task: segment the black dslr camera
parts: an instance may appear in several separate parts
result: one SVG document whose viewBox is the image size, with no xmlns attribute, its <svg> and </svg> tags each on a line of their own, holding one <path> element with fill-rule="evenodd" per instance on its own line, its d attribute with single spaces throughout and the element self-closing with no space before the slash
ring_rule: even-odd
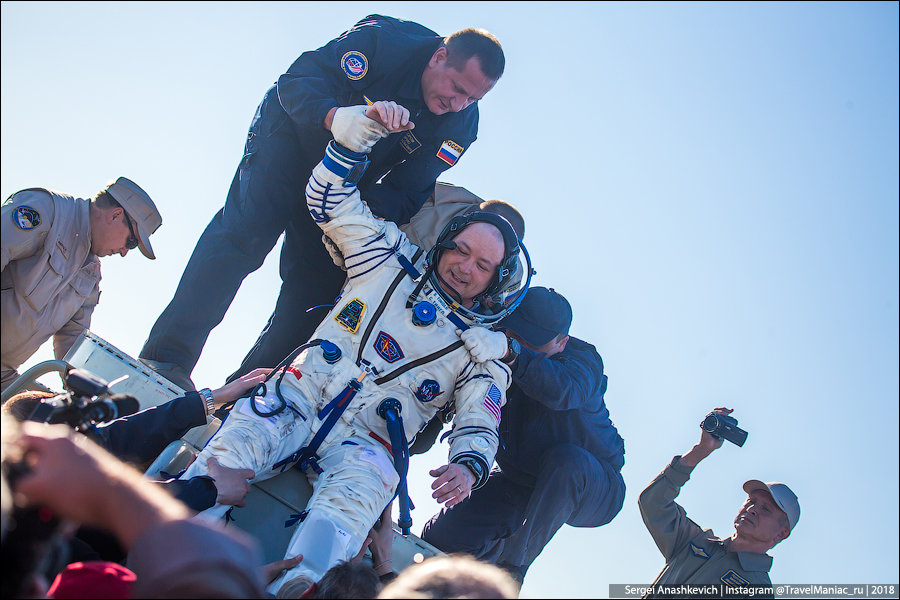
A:
<svg viewBox="0 0 900 600">
<path fill-rule="evenodd" d="M 34 408 L 27 420 L 45 423 L 65 423 L 80 433 L 90 434 L 95 424 L 106 422 L 135 412 L 140 408 L 137 399 L 129 395 L 110 395 L 108 383 L 87 371 L 79 369 L 69 369 L 64 380 L 67 392 L 43 401 Z"/>
<path fill-rule="evenodd" d="M 700 424 L 701 428 L 708 432 L 716 438 L 728 440 L 740 447 L 744 445 L 748 435 L 748 432 L 739 428 L 737 419 L 730 416 L 721 414 L 714 412 L 710 412 Z"/>
</svg>

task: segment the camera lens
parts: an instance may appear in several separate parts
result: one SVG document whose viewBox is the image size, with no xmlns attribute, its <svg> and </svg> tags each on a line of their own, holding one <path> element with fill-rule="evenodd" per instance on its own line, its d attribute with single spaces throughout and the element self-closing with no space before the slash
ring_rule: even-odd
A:
<svg viewBox="0 0 900 600">
<path fill-rule="evenodd" d="M 702 424 L 702 428 L 708 432 L 715 432 L 719 425 L 719 419 L 715 414 L 707 415 Z"/>
</svg>

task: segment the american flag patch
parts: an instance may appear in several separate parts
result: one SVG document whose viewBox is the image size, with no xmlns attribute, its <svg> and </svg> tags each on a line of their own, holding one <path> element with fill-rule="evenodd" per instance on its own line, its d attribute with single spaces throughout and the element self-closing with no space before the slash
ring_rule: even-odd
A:
<svg viewBox="0 0 900 600">
<path fill-rule="evenodd" d="M 483 401 L 484 405 L 495 418 L 498 424 L 501 422 L 501 391 L 496 385 L 492 383 Z"/>
<path fill-rule="evenodd" d="M 465 149 L 451 140 L 444 141 L 436 155 L 439 158 L 451 166 L 455 165 L 455 164 Z"/>
</svg>

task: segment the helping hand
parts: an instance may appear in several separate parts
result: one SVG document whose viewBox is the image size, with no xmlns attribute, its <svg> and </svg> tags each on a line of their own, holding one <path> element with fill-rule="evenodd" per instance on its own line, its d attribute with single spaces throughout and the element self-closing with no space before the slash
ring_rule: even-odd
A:
<svg viewBox="0 0 900 600">
<path fill-rule="evenodd" d="M 250 485 L 249 480 L 255 478 L 255 472 L 251 469 L 235 469 L 220 465 L 215 457 L 210 457 L 207 461 L 209 475 L 215 483 L 217 494 L 216 503 L 241 507 L 245 505 L 245 498 L 250 491 Z"/>
<path fill-rule="evenodd" d="M 391 133 L 413 129 L 416 125 L 409 120 L 410 114 L 408 109 L 392 101 L 379 101 L 367 107 L 365 115 L 382 125 Z"/>
<path fill-rule="evenodd" d="M 296 556 L 276 561 L 262 565 L 260 569 L 263 579 L 267 584 L 272 582 L 285 571 L 294 568 L 302 562 L 303 558 L 301 553 Z"/>
<path fill-rule="evenodd" d="M 506 355 L 508 348 L 508 344 L 506 335 L 500 332 L 491 331 L 483 327 L 472 327 L 464 331 L 457 331 L 460 338 L 465 344 L 465 346 L 474 362 L 481 363 L 501 359 Z"/>
<path fill-rule="evenodd" d="M 331 125 L 331 132 L 336 142 L 350 151 L 360 153 L 369 153 L 376 142 L 380 139 L 389 135 L 389 130 L 383 125 L 366 115 L 369 107 L 361 106 L 339 107 L 335 111 Z"/>
<path fill-rule="evenodd" d="M 212 391 L 214 404 L 217 409 L 228 403 L 236 400 L 262 382 L 265 381 L 271 371 L 270 368 L 261 367 L 256 369 L 221 387 Z"/>
<path fill-rule="evenodd" d="M 471 495 L 472 486 L 476 483 L 475 475 L 466 466 L 457 464 L 449 464 L 429 471 L 430 476 L 438 478 L 432 483 L 431 488 L 436 491 L 431 495 L 440 503 L 444 503 L 449 508 L 461 502 Z"/>
</svg>

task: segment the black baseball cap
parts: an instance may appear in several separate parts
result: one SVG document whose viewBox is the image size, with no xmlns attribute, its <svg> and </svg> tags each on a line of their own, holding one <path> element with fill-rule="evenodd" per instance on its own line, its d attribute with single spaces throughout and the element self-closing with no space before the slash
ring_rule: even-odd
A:
<svg viewBox="0 0 900 600">
<path fill-rule="evenodd" d="M 542 346 L 561 334 L 568 334 L 573 316 L 570 304 L 564 297 L 553 289 L 536 286 L 528 289 L 523 300 L 514 312 L 500 322 L 499 326 L 513 332 L 528 344 L 535 347 Z"/>
</svg>

